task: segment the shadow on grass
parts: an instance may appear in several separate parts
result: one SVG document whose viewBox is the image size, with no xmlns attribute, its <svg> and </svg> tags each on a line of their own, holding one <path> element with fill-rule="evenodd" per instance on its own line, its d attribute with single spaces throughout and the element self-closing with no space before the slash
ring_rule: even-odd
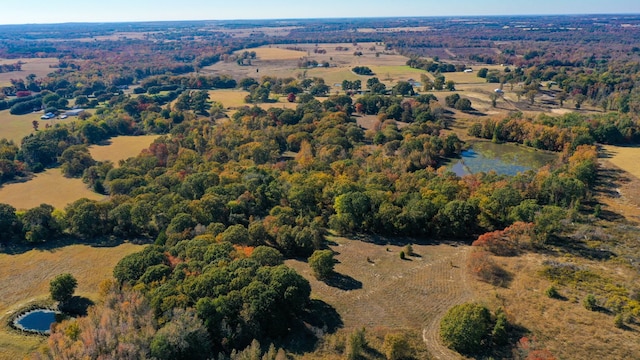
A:
<svg viewBox="0 0 640 360">
<path fill-rule="evenodd" d="M 333 334 L 344 325 L 340 314 L 330 305 L 321 300 L 316 299 L 312 299 L 306 311 L 291 329 L 288 336 L 281 340 L 276 345 L 286 348 L 289 351 L 298 354 L 302 354 L 311 352 L 316 348 L 317 342 L 320 339 L 326 334 Z"/>
<path fill-rule="evenodd" d="M 102 237 L 90 239 L 84 239 L 73 237 L 64 237 L 44 243 L 36 243 L 32 244 L 26 243 L 11 244 L 2 246 L 0 244 L 0 253 L 11 255 L 19 255 L 33 250 L 54 252 L 58 249 L 73 245 L 85 245 L 98 248 L 111 248 L 119 246 L 125 243 L 141 244 L 152 244 L 154 240 L 148 239 L 136 239 L 128 240 L 112 237 Z"/>
<path fill-rule="evenodd" d="M 93 301 L 85 297 L 79 296 L 75 296 L 63 304 L 59 305 L 59 309 L 65 313 L 76 316 L 87 316 L 87 311 L 89 307 L 94 305 Z"/>
<path fill-rule="evenodd" d="M 362 281 L 357 280 L 350 276 L 337 273 L 335 273 L 323 281 L 328 285 L 345 291 L 361 289 L 363 285 Z"/>
</svg>

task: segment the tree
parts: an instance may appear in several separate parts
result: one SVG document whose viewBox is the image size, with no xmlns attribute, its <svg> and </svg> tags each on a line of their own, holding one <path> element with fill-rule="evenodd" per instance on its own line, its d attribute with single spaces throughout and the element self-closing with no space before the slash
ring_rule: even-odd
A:
<svg viewBox="0 0 640 360">
<path fill-rule="evenodd" d="M 491 323 L 491 318 L 489 310 L 485 307 L 481 305 L 473 303 L 467 303 L 465 304 L 457 305 L 448 310 L 440 324 L 440 335 L 445 345 L 457 351 L 462 354 L 469 355 L 475 354 L 482 350 L 483 345 L 488 335 Z"/>
<path fill-rule="evenodd" d="M 455 82 L 451 80 L 450 80 L 446 82 L 445 87 L 448 91 L 455 91 Z"/>
<path fill-rule="evenodd" d="M 5 243 L 18 239 L 21 234 L 22 229 L 21 227 L 21 223 L 16 214 L 16 210 L 13 206 L 6 204 L 0 204 L 0 244 Z"/>
<path fill-rule="evenodd" d="M 72 298 L 77 286 L 77 281 L 70 273 L 67 273 L 59 275 L 50 282 L 50 292 L 52 300 L 58 301 L 62 303 L 66 302 Z"/>
<path fill-rule="evenodd" d="M 333 251 L 329 250 L 317 250 L 309 257 L 308 262 L 313 272 L 315 277 L 319 279 L 326 279 L 333 273 L 335 264 Z"/>
<path fill-rule="evenodd" d="M 412 84 L 406 81 L 399 81 L 393 88 L 393 95 L 409 96 L 413 96 L 415 93 Z"/>
</svg>

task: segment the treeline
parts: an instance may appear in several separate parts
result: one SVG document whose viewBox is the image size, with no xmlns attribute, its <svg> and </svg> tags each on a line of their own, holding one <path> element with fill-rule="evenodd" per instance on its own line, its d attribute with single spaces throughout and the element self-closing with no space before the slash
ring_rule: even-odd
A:
<svg viewBox="0 0 640 360">
<path fill-rule="evenodd" d="M 21 62 L 15 62 L 17 63 L 9 64 L 0 64 L 0 73 L 5 73 L 12 72 L 21 71 L 23 63 Z"/>
<path fill-rule="evenodd" d="M 462 71 L 466 68 L 466 65 L 455 65 L 448 63 L 433 61 L 416 57 L 412 57 L 405 63 L 412 68 L 421 69 L 433 73 L 459 72 Z"/>
<path fill-rule="evenodd" d="M 640 142 L 640 125 L 637 118 L 628 115 L 622 116 L 615 114 L 593 115 L 583 115 L 573 113 L 555 117 L 541 115 L 535 119 L 526 119 L 520 114 L 503 119 L 487 119 L 479 123 L 474 124 L 468 129 L 469 135 L 481 138 L 489 139 L 500 142 L 515 142 L 543 150 L 562 151 L 566 145 L 570 145 L 573 149 L 580 145 L 599 143 L 608 144 L 630 144 Z"/>
<path fill-rule="evenodd" d="M 22 103 L 26 103 L 27 105 L 32 104 L 37 104 L 36 101 L 40 102 L 38 107 L 42 106 L 41 94 L 37 94 L 33 95 L 29 95 L 8 100 L 0 100 L 0 111 L 8 109 L 12 109 L 12 114 L 23 114 L 27 112 L 20 112 L 22 107 L 26 105 L 19 105 Z M 31 106 L 28 112 L 32 112 L 35 106 Z M 14 106 L 20 106 L 16 107 L 14 111 Z"/>
</svg>

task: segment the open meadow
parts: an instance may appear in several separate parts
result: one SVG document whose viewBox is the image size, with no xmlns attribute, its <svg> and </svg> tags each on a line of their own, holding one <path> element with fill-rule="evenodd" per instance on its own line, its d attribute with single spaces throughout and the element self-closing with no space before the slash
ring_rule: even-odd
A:
<svg viewBox="0 0 640 360">
<path fill-rule="evenodd" d="M 93 145 L 89 147 L 90 154 L 95 161 L 111 161 L 117 166 L 119 161 L 122 160 L 137 156 L 142 150 L 147 149 L 160 135 L 145 135 L 143 136 L 120 136 L 112 138 L 105 144 L 97 145 Z"/>
<path fill-rule="evenodd" d="M 47 338 L 39 336 L 26 336 L 15 332 L 7 326 L 7 321 L 11 314 L 31 302 L 46 299 L 49 295 L 49 283 L 55 276 L 65 273 L 71 273 L 78 281 L 77 295 L 96 300 L 99 285 L 103 280 L 112 278 L 112 271 L 117 262 L 125 256 L 141 250 L 143 246 L 127 243 L 112 247 L 94 247 L 86 245 L 74 245 L 48 250 L 32 250 L 19 254 L 8 254 L 0 253 L 0 277 L 2 281 L 0 288 L 0 360 L 10 360 L 21 359 L 41 345 Z"/>
<path fill-rule="evenodd" d="M 422 329 L 422 335 L 431 354 L 439 358 L 458 358 L 455 354 L 440 345 L 438 333 L 440 319 L 451 306 L 474 299 L 474 295 L 465 268 L 466 259 L 470 248 L 465 246 L 454 246 L 446 244 L 420 245 L 412 245 L 415 255 L 403 260 L 398 256 L 403 246 L 378 244 L 343 238 L 330 238 L 331 249 L 336 252 L 337 263 L 335 269 L 337 275 L 331 281 L 323 282 L 314 279 L 307 263 L 291 259 L 286 263 L 308 278 L 312 287 L 312 297 L 322 300 L 334 307 L 342 317 L 345 332 L 350 332 L 357 328 L 398 330 L 415 329 Z"/>
<path fill-rule="evenodd" d="M 0 73 L 0 87 L 5 86 L 11 86 L 11 79 L 25 79 L 28 75 L 33 74 L 38 78 L 44 77 L 55 70 L 50 67 L 56 65 L 60 62 L 57 58 L 20 58 L 18 59 L 0 59 L 0 64 L 11 64 L 19 62 L 23 62 L 22 69 L 21 71 L 10 72 L 4 73 Z"/>
<path fill-rule="evenodd" d="M 10 114 L 10 110 L 0 111 L 0 138 L 5 138 L 13 141 L 19 146 L 23 138 L 34 132 L 33 125 L 34 120 L 38 121 L 40 129 L 44 129 L 47 124 L 70 123 L 77 119 L 73 116 L 63 120 L 60 119 L 44 120 L 39 119 L 42 113 L 33 113 L 22 115 L 14 115 Z"/>
<path fill-rule="evenodd" d="M 43 203 L 51 205 L 58 209 L 62 209 L 67 205 L 72 202 L 82 198 L 86 198 L 94 200 L 101 200 L 106 197 L 90 190 L 82 181 L 82 179 L 64 177 L 60 168 L 54 168 L 35 175 L 32 179 L 24 182 L 19 182 L 4 184 L 0 189 L 0 203 L 5 203 L 13 206 L 17 209 L 29 209 L 38 206 Z"/>
</svg>

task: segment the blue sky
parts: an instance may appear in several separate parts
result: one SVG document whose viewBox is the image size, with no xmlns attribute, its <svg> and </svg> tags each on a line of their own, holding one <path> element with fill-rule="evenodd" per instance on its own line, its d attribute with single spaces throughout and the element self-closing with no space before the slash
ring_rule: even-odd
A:
<svg viewBox="0 0 640 360">
<path fill-rule="evenodd" d="M 580 14 L 629 13 L 640 14 L 640 1 L 636 0 L 499 0 L 321 0 L 314 1 L 302 0 L 111 0 L 104 1 L 83 0 L 12 0 L 2 2 L 0 9 L 0 24 L 136 21 L 164 20 L 258 19 L 349 17 L 408 16 L 500 15 L 521 14 Z"/>
</svg>

